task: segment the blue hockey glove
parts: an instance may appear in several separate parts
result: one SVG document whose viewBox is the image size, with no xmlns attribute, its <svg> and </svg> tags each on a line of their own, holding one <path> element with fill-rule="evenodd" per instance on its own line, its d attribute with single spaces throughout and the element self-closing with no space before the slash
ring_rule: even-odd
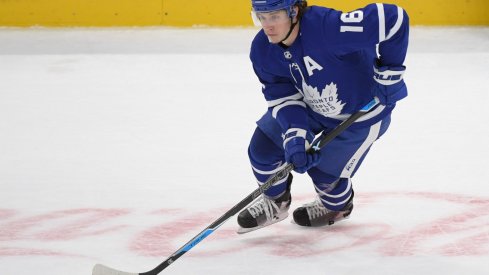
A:
<svg viewBox="0 0 489 275">
<path fill-rule="evenodd" d="M 283 144 L 285 151 L 285 158 L 288 163 L 291 163 L 295 166 L 294 171 L 300 173 L 304 173 L 311 168 L 319 164 L 321 157 L 320 152 L 316 152 L 312 154 L 307 154 L 306 151 L 310 143 L 314 140 L 314 135 L 310 132 L 303 129 L 297 128 L 289 128 L 283 137 L 284 141 Z"/>
<path fill-rule="evenodd" d="M 407 96 L 407 88 L 404 82 L 403 77 L 406 68 L 405 66 L 391 67 L 385 66 L 381 67 L 376 64 L 374 66 L 374 77 L 375 83 L 373 86 L 373 95 L 379 99 L 381 105 L 391 106 L 395 104 L 397 101 L 402 99 Z"/>
</svg>

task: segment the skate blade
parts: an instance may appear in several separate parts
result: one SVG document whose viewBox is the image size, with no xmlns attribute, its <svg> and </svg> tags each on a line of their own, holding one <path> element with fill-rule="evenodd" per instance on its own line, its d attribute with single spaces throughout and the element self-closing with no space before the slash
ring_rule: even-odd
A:
<svg viewBox="0 0 489 275">
<path fill-rule="evenodd" d="M 273 224 L 281 221 L 288 217 L 288 213 L 283 214 L 285 215 L 280 216 L 276 219 L 270 222 L 256 227 L 250 228 L 245 228 L 239 227 L 236 233 L 241 234 L 249 233 L 250 232 L 255 231 L 264 227 L 265 227 L 269 226 Z"/>
<path fill-rule="evenodd" d="M 335 224 L 340 221 L 349 219 L 350 217 L 349 215 L 345 217 L 342 217 L 334 221 L 330 222 L 320 225 L 304 226 L 297 224 L 294 219 L 291 220 L 291 224 L 297 225 L 301 227 L 317 227 L 330 226 L 334 224 Z"/>
</svg>

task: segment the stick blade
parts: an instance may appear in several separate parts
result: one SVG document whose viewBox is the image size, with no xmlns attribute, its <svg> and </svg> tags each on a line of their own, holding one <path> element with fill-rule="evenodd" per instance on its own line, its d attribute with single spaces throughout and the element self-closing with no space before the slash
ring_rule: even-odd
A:
<svg viewBox="0 0 489 275">
<path fill-rule="evenodd" d="M 93 269 L 92 274 L 93 275 L 137 275 L 140 273 L 133 273 L 125 272 L 114 269 L 111 268 L 101 264 L 96 264 Z"/>
</svg>

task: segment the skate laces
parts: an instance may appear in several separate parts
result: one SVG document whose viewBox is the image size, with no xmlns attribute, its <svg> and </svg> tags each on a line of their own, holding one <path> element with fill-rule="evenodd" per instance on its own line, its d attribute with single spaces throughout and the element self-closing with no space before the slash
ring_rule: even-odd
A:
<svg viewBox="0 0 489 275">
<path fill-rule="evenodd" d="M 331 211 L 327 209 L 326 209 L 318 197 L 316 200 L 310 203 L 304 205 L 311 220 L 312 219 L 317 218 L 322 216 Z"/>
<path fill-rule="evenodd" d="M 271 220 L 273 218 L 274 214 L 273 210 L 275 209 L 275 213 L 279 213 L 279 207 L 273 200 L 269 199 L 263 195 L 262 195 L 260 199 L 248 209 L 248 210 L 254 219 L 255 218 L 260 215 L 260 214 L 265 213 L 267 220 Z"/>
</svg>

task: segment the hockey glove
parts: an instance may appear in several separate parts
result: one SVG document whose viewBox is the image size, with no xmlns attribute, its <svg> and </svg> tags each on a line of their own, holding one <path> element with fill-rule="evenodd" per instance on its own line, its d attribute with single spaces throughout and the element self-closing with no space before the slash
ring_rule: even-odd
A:
<svg viewBox="0 0 489 275">
<path fill-rule="evenodd" d="M 318 151 L 311 154 L 306 153 L 306 151 L 309 147 L 315 136 L 310 132 L 303 129 L 297 128 L 290 128 L 284 135 L 284 140 L 283 144 L 285 151 L 285 158 L 287 162 L 294 165 L 294 171 L 300 173 L 304 173 L 311 168 L 319 164 L 321 157 L 320 152 Z"/>
<path fill-rule="evenodd" d="M 395 104 L 397 101 L 402 99 L 407 96 L 407 88 L 404 82 L 403 77 L 406 67 L 404 66 L 393 67 L 383 66 L 379 66 L 378 63 L 374 65 L 374 78 L 375 82 L 373 86 L 373 95 L 379 99 L 381 105 L 391 106 Z"/>
</svg>

